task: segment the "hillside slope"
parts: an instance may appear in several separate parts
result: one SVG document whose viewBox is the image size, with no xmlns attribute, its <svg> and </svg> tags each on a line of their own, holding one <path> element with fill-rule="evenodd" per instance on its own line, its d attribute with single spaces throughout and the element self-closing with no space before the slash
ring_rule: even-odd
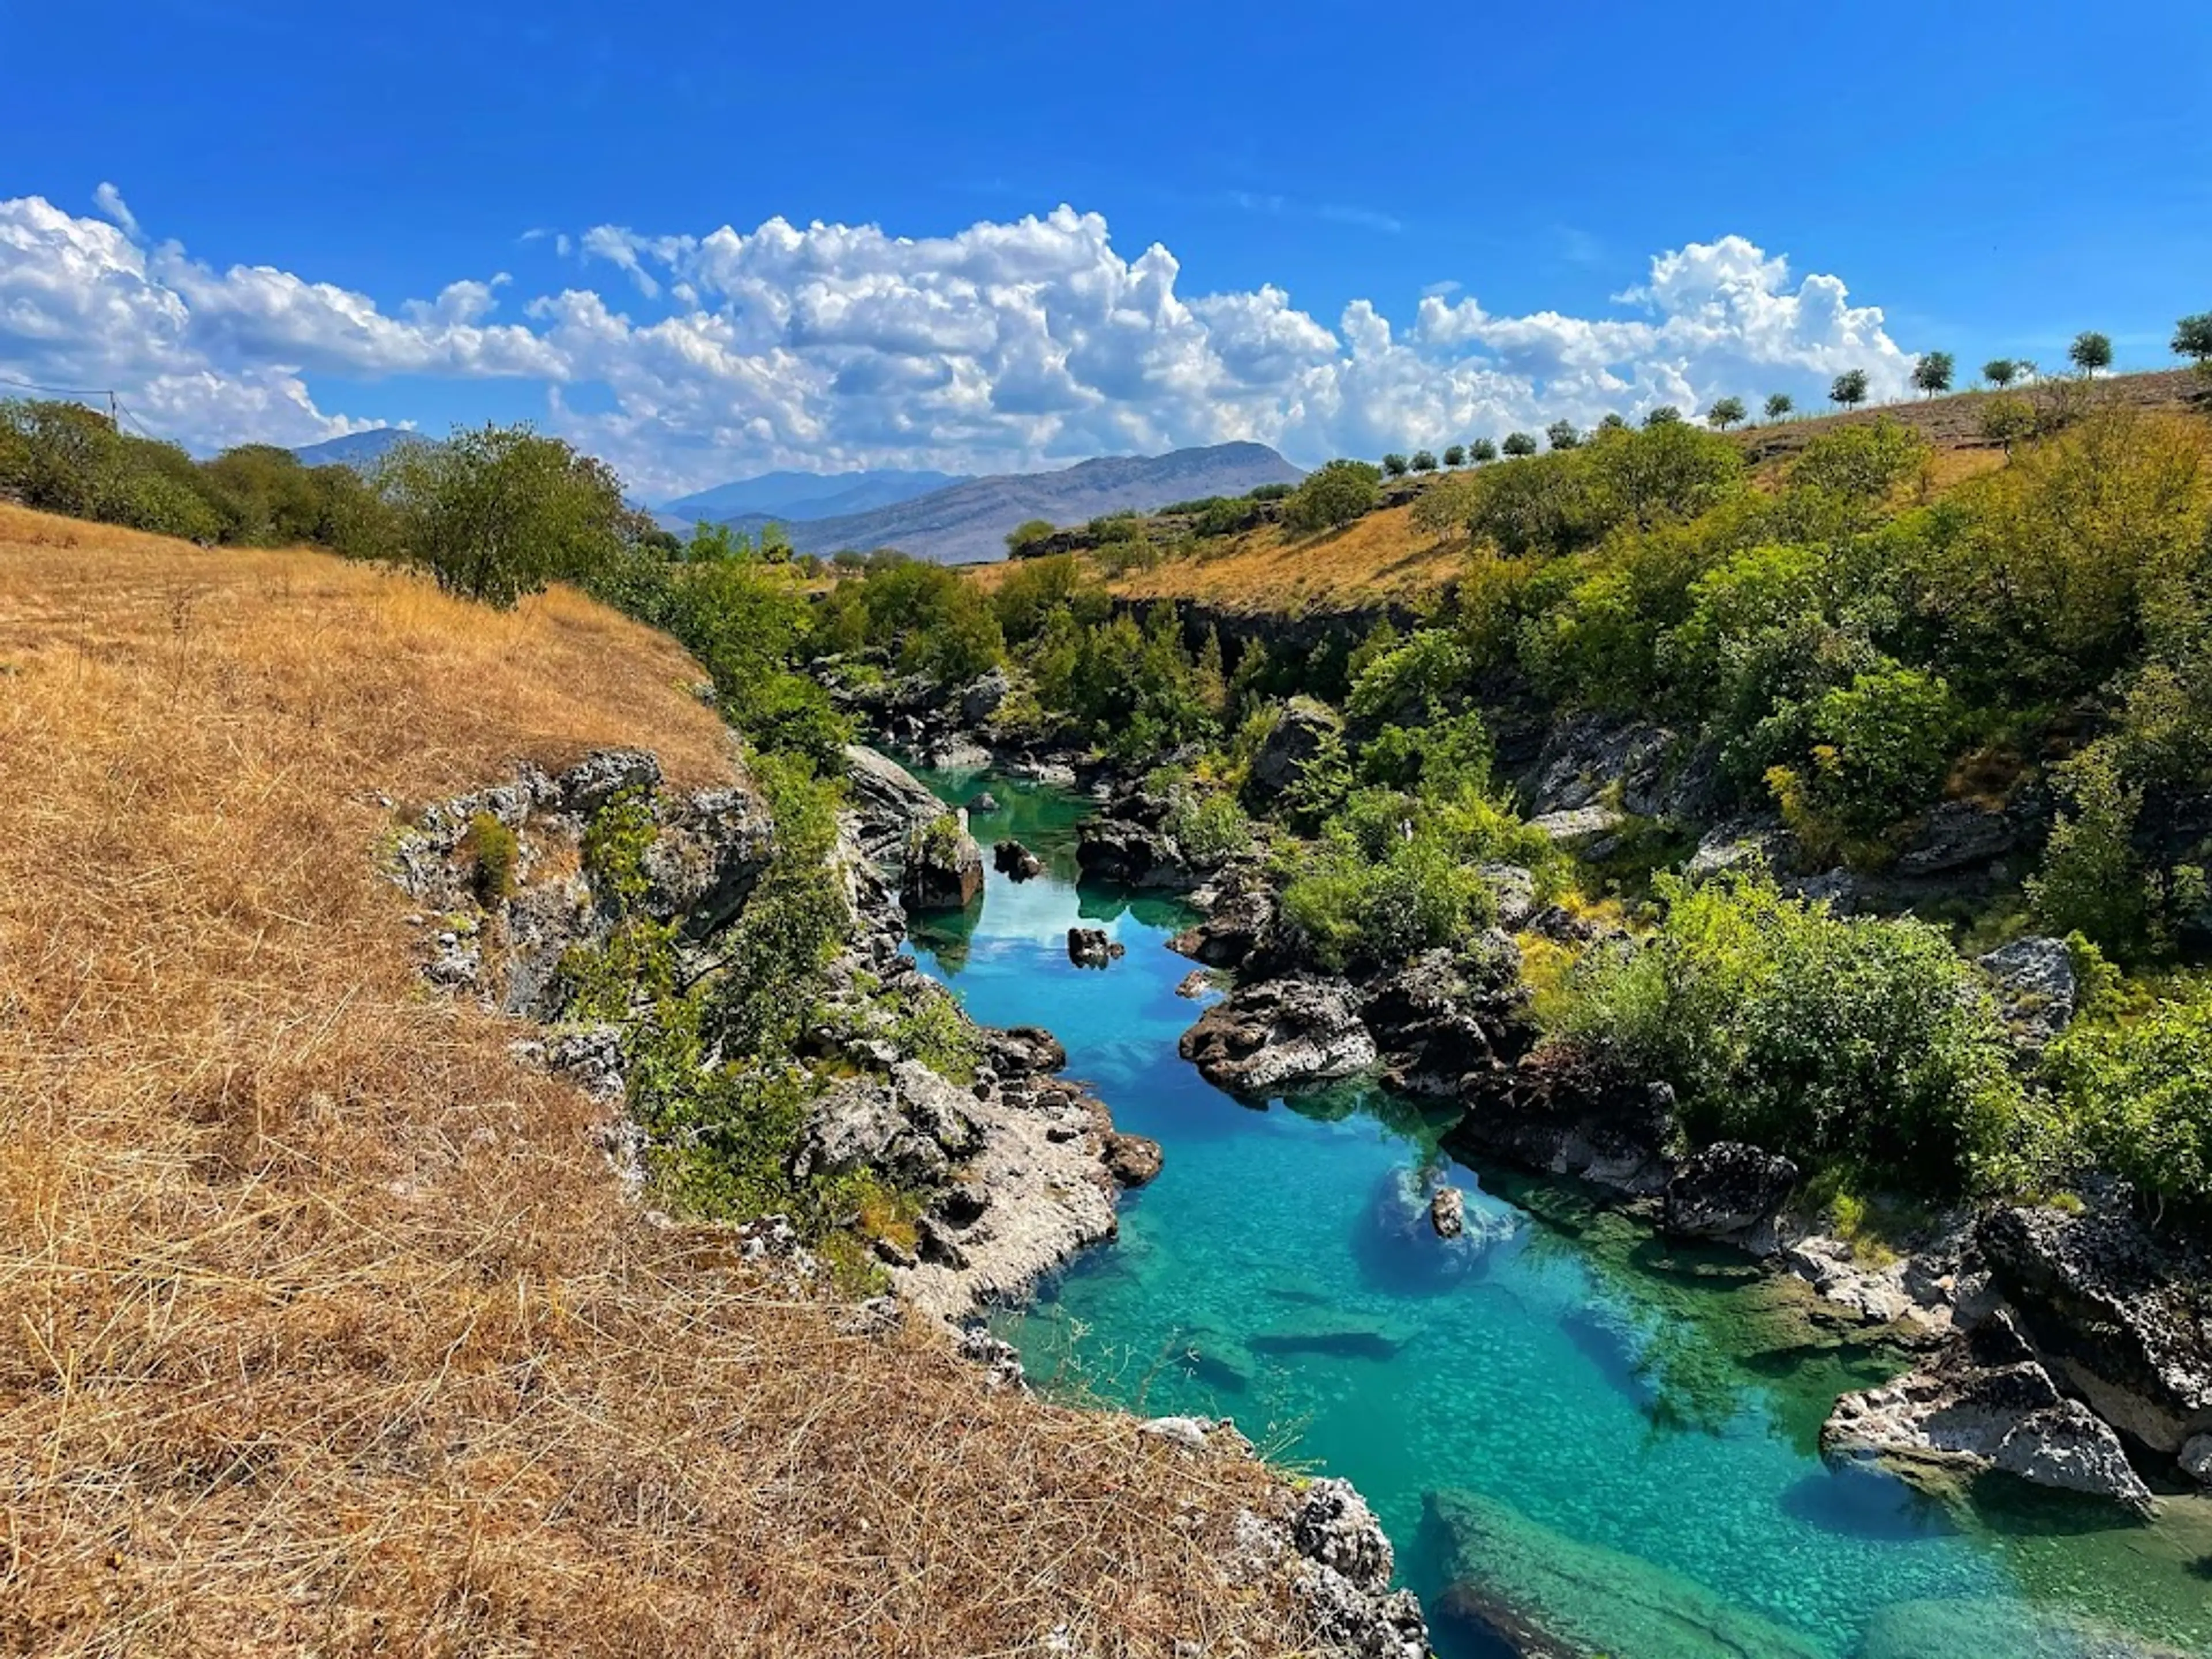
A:
<svg viewBox="0 0 2212 1659">
<path fill-rule="evenodd" d="M 1130 598 L 1189 599 L 1229 611 L 1252 613 L 1360 611 L 1380 605 L 1419 605 L 1462 574 L 1470 548 L 1463 537 L 1438 538 L 1413 524 L 1410 502 L 1443 474 L 1394 481 L 1379 508 L 1340 530 L 1294 536 L 1272 522 L 1237 535 L 1199 544 L 1187 553 L 1114 580 L 1114 591 Z M 1934 447 L 1929 483 L 1936 494 L 2005 465 L 2005 450 L 1982 435 L 1982 416 L 1994 394 L 1978 392 L 1817 416 L 1735 432 L 1755 482 L 1771 485 L 1812 439 L 1834 428 L 1893 419 L 1923 433 Z M 2120 376 L 2096 382 L 2089 391 L 2098 403 L 2143 410 L 2208 406 L 2212 390 L 2193 370 Z M 2054 394 L 2048 386 L 2012 395 L 2031 398 Z"/>
<path fill-rule="evenodd" d="M 425 990 L 406 898 L 376 867 L 403 811 L 502 775 L 519 757 L 552 766 L 606 744 L 652 747 L 672 780 L 703 785 L 738 775 L 726 733 L 690 690 L 700 671 L 667 641 L 560 590 L 501 615 L 444 598 L 421 582 L 302 551 L 216 551 L 0 507 L 0 744 L 15 781 L 0 811 L 0 1462 L 9 1560 L 0 1646 L 21 1653 L 793 1655 L 1030 1651 L 1057 1626 L 1083 1653 L 1279 1652 L 1286 1620 L 1279 1595 L 1226 1587 L 1222 1559 L 1235 1510 L 1266 1496 L 1261 1467 L 1178 1453 L 1120 1419 L 992 1392 L 933 1334 L 850 1334 L 844 1311 L 755 1277 L 720 1229 L 647 1224 L 596 1148 L 606 1112 L 510 1052 L 529 1028 Z"/>
<path fill-rule="evenodd" d="M 1032 518 L 1067 524 L 1121 510 L 1149 511 L 1177 500 L 1218 495 L 1239 495 L 1265 483 L 1294 482 L 1303 474 L 1273 450 L 1259 444 L 1234 443 L 1175 451 L 1159 457 L 1111 457 L 1087 461 L 1056 471 L 983 477 L 875 512 L 793 523 L 787 526 L 790 543 L 800 553 L 894 547 L 918 557 L 955 563 L 1001 559 L 1007 532 Z"/>
</svg>

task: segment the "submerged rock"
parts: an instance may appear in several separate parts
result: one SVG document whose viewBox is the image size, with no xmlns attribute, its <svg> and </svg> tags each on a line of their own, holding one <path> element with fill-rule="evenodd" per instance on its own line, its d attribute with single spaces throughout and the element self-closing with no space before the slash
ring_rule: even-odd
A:
<svg viewBox="0 0 2212 1659">
<path fill-rule="evenodd" d="M 1373 1065 L 1378 1054 L 1373 1037 L 1355 1012 L 1352 989 L 1341 981 L 1282 979 L 1246 986 L 1205 1012 L 1179 1042 L 1179 1052 L 1216 1086 L 1248 1097 L 1262 1097 L 1287 1087 L 1348 1076 Z"/>
<path fill-rule="evenodd" d="M 1820 1649 L 1792 1632 L 1733 1606 L 1700 1585 L 1638 1559 L 1550 1531 L 1498 1500 L 1470 1492 L 1441 1491 L 1425 1498 L 1424 1543 L 1443 1565 L 1448 1587 L 1431 1608 L 1440 1626 L 1455 1626 L 1509 1652 L 1543 1659 L 1586 1659 L 1601 1653 L 1643 1659 L 1716 1659 L 1716 1656 L 1757 1656 L 1757 1659 L 1819 1659 Z"/>
<path fill-rule="evenodd" d="M 1466 1201 L 1464 1194 L 1457 1188 L 1449 1186 L 1439 1186 L 1431 1196 L 1429 1210 L 1431 1226 L 1438 1237 L 1446 1239 L 1456 1238 L 1464 1232 Z"/>
<path fill-rule="evenodd" d="M 1851 1659 L 2185 1659 L 2179 1650 L 2151 1644 L 2066 1614 L 2007 1601 L 1963 1598 L 1917 1600 L 1894 1603 L 1876 1612 L 1867 1625 Z"/>
</svg>

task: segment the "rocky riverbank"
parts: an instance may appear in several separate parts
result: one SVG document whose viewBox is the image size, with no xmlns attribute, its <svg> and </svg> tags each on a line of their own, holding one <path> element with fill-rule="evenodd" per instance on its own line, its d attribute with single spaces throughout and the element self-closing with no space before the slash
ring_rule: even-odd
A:
<svg viewBox="0 0 2212 1659">
<path fill-rule="evenodd" d="M 878 1235 L 872 1245 L 895 1293 L 855 1310 L 868 1329 L 894 1328 L 907 1310 L 955 1327 L 957 1346 L 994 1386 L 1022 1386 L 1020 1360 L 974 1316 L 1028 1295 L 1042 1275 L 1115 1232 L 1115 1193 L 1158 1173 L 1158 1146 L 1115 1131 L 1104 1103 L 1064 1077 L 1065 1050 L 1040 1028 L 973 1029 L 981 1059 L 958 1083 L 912 1054 L 890 1006 L 936 1003 L 939 1018 L 967 1023 L 957 1003 L 902 951 L 909 911 L 972 902 L 974 887 L 911 875 L 948 811 L 926 787 L 879 754 L 849 753 L 850 791 L 829 878 L 841 884 L 854 922 L 847 948 L 829 968 L 823 1007 L 805 1042 L 842 1079 L 812 1100 L 790 1157 L 796 1180 L 868 1172 L 915 1204 L 914 1244 Z M 775 853 L 774 823 L 764 799 L 750 787 L 684 794 L 666 791 L 650 753 L 598 753 L 556 778 L 525 767 L 514 780 L 433 805 L 396 837 L 388 867 L 424 910 L 425 978 L 447 990 L 545 1024 L 516 1048 L 574 1079 L 611 1109 L 628 1095 L 626 1036 L 620 1023 L 559 1024 L 568 995 L 563 965 L 607 946 L 623 907 L 586 850 L 601 814 L 620 801 L 642 811 L 644 890 L 628 900 L 677 939 L 681 973 L 711 975 Z M 1416 1600 L 1391 1588 L 1392 1550 L 1374 1517 L 1346 1482 L 1323 1480 L 1238 1514 L 1224 1577 L 1254 1585 L 1288 1583 L 1301 1626 L 1324 1651 L 1354 1659 L 1421 1659 L 1428 1646 Z M 740 1255 L 802 1282 L 819 1279 L 822 1268 L 786 1220 L 772 1216 L 733 1230 Z M 1145 1435 L 1189 1455 L 1250 1455 L 1250 1446 L 1228 1427 L 1172 1418 L 1142 1425 Z M 625 1179 L 641 1192 L 647 1148 L 637 1124 L 611 1110 L 602 1145 Z M 956 878 L 973 848 L 946 837 Z"/>
</svg>

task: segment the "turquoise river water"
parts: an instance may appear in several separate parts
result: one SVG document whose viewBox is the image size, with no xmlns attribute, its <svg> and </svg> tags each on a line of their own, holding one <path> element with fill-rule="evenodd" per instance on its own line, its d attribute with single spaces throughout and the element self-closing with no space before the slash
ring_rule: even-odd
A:
<svg viewBox="0 0 2212 1659">
<path fill-rule="evenodd" d="M 1125 1129 L 1158 1139 L 1167 1157 L 1158 1181 L 1124 1199 L 1120 1240 L 1074 1262 L 1029 1309 L 1001 1320 L 1038 1385 L 1144 1412 L 1228 1415 L 1272 1456 L 1356 1482 L 1399 1545 L 1401 1577 L 1424 1597 L 1447 1659 L 1475 1659 L 1499 1650 L 1449 1616 L 1445 1554 L 1421 1526 L 1426 1493 L 1474 1492 L 1516 1536 L 1512 1559 L 1559 1565 L 1600 1601 L 1618 1583 L 1739 1615 L 1779 1654 L 1875 1659 L 1958 1652 L 1984 1659 L 2087 1650 L 2028 1639 L 2031 1626 L 2086 1620 L 2183 1654 L 2212 1654 L 2212 1505 L 2175 1498 L 2154 1526 L 1992 1480 L 1939 1502 L 1881 1474 L 1827 1469 L 1816 1453 L 1817 1429 L 1838 1392 L 1893 1375 L 1897 1361 L 1815 1327 L 1792 1291 L 1724 1255 L 1682 1253 L 1553 1185 L 1449 1165 L 1435 1149 L 1447 1117 L 1361 1086 L 1256 1110 L 1212 1090 L 1176 1052 L 1200 1006 L 1176 993 L 1192 964 L 1164 947 L 1187 918 L 1172 901 L 1079 888 L 1072 851 L 1081 799 L 992 775 L 928 778 L 951 800 L 988 786 L 1003 809 L 975 819 L 981 841 L 1016 834 L 1047 859 L 1046 876 L 1018 885 L 993 873 L 980 908 L 915 930 L 915 953 L 986 1024 L 1047 1025 Z M 1592 1607 L 1614 1659 L 1710 1650 L 1756 1659 L 1760 1643 L 1702 1649 L 1663 1618 L 1640 1638 L 1634 1613 Z M 1468 1193 L 1468 1237 L 1448 1246 L 1426 1227 L 1424 1183 L 1445 1176 Z M 1071 965 L 1064 935 L 1077 921 L 1105 927 L 1127 951 L 1103 972 Z"/>
</svg>

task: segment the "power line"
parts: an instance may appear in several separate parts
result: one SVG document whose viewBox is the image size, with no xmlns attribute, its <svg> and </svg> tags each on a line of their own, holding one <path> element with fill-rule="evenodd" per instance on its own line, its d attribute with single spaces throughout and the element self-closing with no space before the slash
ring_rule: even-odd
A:
<svg viewBox="0 0 2212 1659">
<path fill-rule="evenodd" d="M 112 398 L 115 394 L 114 389 L 51 386 L 34 382 L 10 375 L 0 374 L 0 382 L 31 390 L 75 396 L 102 396 Z"/>
</svg>

